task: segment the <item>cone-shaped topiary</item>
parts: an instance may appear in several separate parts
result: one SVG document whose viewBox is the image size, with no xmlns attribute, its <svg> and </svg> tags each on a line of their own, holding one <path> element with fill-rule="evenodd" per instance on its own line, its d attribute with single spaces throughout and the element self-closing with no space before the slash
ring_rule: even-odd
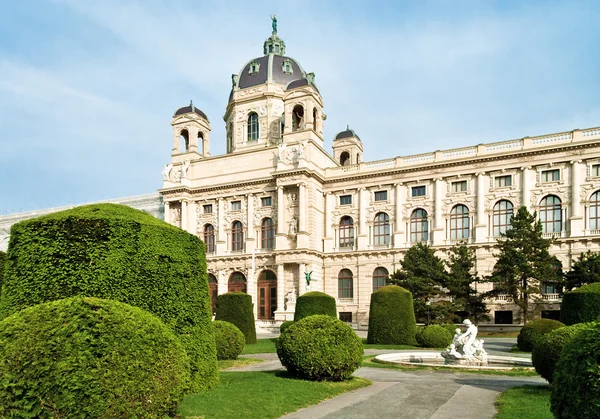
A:
<svg viewBox="0 0 600 419">
<path fill-rule="evenodd" d="M 367 343 L 381 344 L 416 345 L 415 335 L 416 331 L 416 324 L 414 311 L 412 294 L 404 288 L 395 285 L 391 285 L 380 288 L 371 295 Z"/>
<path fill-rule="evenodd" d="M 600 418 L 600 392 L 599 388 L 600 378 L 600 322 L 595 322 L 584 325 L 564 347 L 561 353 L 553 375 L 551 399 L 551 410 L 556 418 Z"/>
<path fill-rule="evenodd" d="M 420 329 L 416 336 L 416 339 L 419 345 L 420 346 L 426 348 L 445 348 L 449 346 L 452 342 L 453 336 L 446 328 L 440 325 L 429 325 Z"/>
<path fill-rule="evenodd" d="M 107 204 L 96 204 L 76 208 L 21 222 L 12 226 L 6 261 L 5 277 L 0 302 L 0 319 L 34 304 L 80 295 L 116 300 L 136 306 L 155 314 L 181 338 L 190 358 L 191 388 L 195 392 L 213 387 L 218 383 L 218 375 L 215 344 L 211 321 L 211 307 L 207 277 L 204 245 L 199 238 L 143 212 L 123 205 Z"/>
<path fill-rule="evenodd" d="M 72 297 L 29 307 L 0 321 L 0 417 L 58 417 L 71 418 L 162 417 L 175 415 L 178 404 L 189 387 L 189 367 L 187 354 L 179 339 L 159 318 L 141 309 L 120 302 L 87 297 Z"/>
<path fill-rule="evenodd" d="M 337 312 L 335 299 L 329 295 L 322 292 L 312 291 L 304 294 L 297 298 L 295 309 L 294 318 L 294 322 L 306 317 L 318 314 L 322 314 L 332 316 L 337 318 Z"/>
<path fill-rule="evenodd" d="M 250 344 L 256 343 L 256 332 L 254 316 L 252 299 L 250 295 L 242 292 L 228 292 L 217 297 L 217 308 L 215 316 L 215 320 L 221 320 L 229 322 L 235 325 L 245 335 L 245 343 Z"/>
<path fill-rule="evenodd" d="M 586 324 L 580 323 L 575 325 L 562 327 L 554 330 L 540 337 L 534 346 L 532 352 L 532 363 L 538 373 L 544 378 L 551 383 L 553 380 L 553 374 L 564 346 L 573 339 L 573 338 Z"/>
<path fill-rule="evenodd" d="M 0 251 L 0 295 L 1 293 L 2 285 L 3 281 L 4 271 L 4 265 L 5 261 L 6 253 L 2 251 Z"/>
<path fill-rule="evenodd" d="M 243 351 L 245 344 L 245 337 L 238 327 L 228 321 L 216 320 L 213 323 L 217 353 L 217 358 L 220 360 L 235 360 L 239 354 Z"/>
<path fill-rule="evenodd" d="M 544 335 L 554 330 L 565 326 L 564 324 L 556 320 L 548 319 L 537 319 L 529 322 L 522 328 L 517 338 L 517 345 L 520 350 L 530 352 L 533 348 L 538 340 Z"/>
<path fill-rule="evenodd" d="M 560 315 L 561 321 L 567 325 L 590 322 L 600 319 L 600 283 L 592 283 L 572 291 L 564 294 L 561 306 Z"/>
<path fill-rule="evenodd" d="M 299 377 L 316 381 L 328 380 L 333 381 L 348 379 L 359 366 L 362 360 L 364 352 L 362 341 L 350 326 L 334 317 L 327 315 L 314 315 L 293 323 L 282 333 L 276 343 L 278 357 L 285 368 L 291 373 Z"/>
</svg>

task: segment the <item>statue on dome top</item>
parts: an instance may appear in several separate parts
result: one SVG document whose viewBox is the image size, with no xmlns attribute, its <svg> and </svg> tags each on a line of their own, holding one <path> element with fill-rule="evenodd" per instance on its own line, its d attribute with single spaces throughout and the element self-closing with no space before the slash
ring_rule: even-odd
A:
<svg viewBox="0 0 600 419">
<path fill-rule="evenodd" d="M 277 20 L 276 15 L 272 15 L 274 16 L 271 16 L 272 22 L 273 35 L 277 34 Z"/>
</svg>

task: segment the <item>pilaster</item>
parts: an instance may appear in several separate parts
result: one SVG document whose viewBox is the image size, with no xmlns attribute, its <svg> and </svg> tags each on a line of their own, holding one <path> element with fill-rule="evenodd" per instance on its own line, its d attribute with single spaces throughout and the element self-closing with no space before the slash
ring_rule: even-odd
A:
<svg viewBox="0 0 600 419">
<path fill-rule="evenodd" d="M 357 250 L 366 250 L 368 247 L 368 233 L 366 219 L 366 215 L 368 195 L 368 191 L 364 188 L 358 188 L 359 202 L 359 227 L 357 239 Z"/>
<path fill-rule="evenodd" d="M 284 264 L 281 263 L 277 265 L 277 309 L 275 312 L 275 320 L 282 321 L 286 321 L 285 295 L 285 291 Z"/>
<path fill-rule="evenodd" d="M 444 244 L 445 239 L 444 232 L 443 220 L 441 206 L 442 208 L 442 200 L 444 185 L 444 181 L 440 178 L 434 179 L 435 183 L 434 198 L 434 227 L 432 231 L 432 235 L 433 245 L 440 245 Z"/>
<path fill-rule="evenodd" d="M 406 189 L 402 182 L 395 184 L 395 220 L 393 238 L 393 244 L 394 248 L 399 248 L 404 247 L 405 242 L 405 238 L 403 214 L 403 199 Z"/>
<path fill-rule="evenodd" d="M 484 172 L 476 173 L 477 179 L 477 187 L 476 194 L 477 192 L 476 222 L 474 234 L 475 234 L 475 239 L 477 243 L 482 243 L 487 241 L 487 223 L 485 211 L 485 198 L 488 192 L 487 181 L 487 177 Z"/>
<path fill-rule="evenodd" d="M 308 208 L 307 201 L 307 191 L 305 182 L 298 185 L 299 191 L 299 199 L 298 212 L 299 210 L 298 219 L 298 231 L 296 235 L 296 241 L 297 248 L 309 248 L 309 235 L 307 229 Z"/>
<path fill-rule="evenodd" d="M 580 191 L 581 183 L 581 176 L 584 167 L 581 160 L 575 160 L 570 162 L 571 164 L 571 206 L 570 229 L 570 236 L 574 237 L 583 235 L 584 226 L 583 217 L 581 209 Z"/>
<path fill-rule="evenodd" d="M 324 230 L 325 236 L 323 239 L 323 252 L 333 252 L 333 243 L 334 238 L 333 234 L 331 212 L 332 214 L 333 208 L 334 198 L 331 192 L 324 192 L 325 198 L 324 206 L 325 204 L 324 212 L 325 228 Z"/>
<path fill-rule="evenodd" d="M 531 212 L 530 195 L 531 186 L 530 173 L 531 169 L 530 165 L 525 167 L 521 167 L 522 175 L 521 179 L 522 199 L 522 206 L 526 207 Z"/>
</svg>

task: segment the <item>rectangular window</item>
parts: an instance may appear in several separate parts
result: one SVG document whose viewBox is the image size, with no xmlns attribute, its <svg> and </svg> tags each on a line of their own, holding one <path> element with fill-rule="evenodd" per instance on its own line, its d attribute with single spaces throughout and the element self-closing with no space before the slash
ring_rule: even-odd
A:
<svg viewBox="0 0 600 419">
<path fill-rule="evenodd" d="M 562 292 L 562 287 L 561 287 L 554 283 L 542 283 L 541 286 L 541 293 L 544 294 L 557 294 Z"/>
<path fill-rule="evenodd" d="M 207 205 L 203 205 L 203 212 L 206 214 L 211 214 L 213 212 L 213 208 L 212 204 L 205 204 Z"/>
<path fill-rule="evenodd" d="M 513 324 L 513 312 L 511 311 L 495 311 L 494 314 L 494 323 L 497 324 Z"/>
<path fill-rule="evenodd" d="M 513 186 L 512 185 L 512 175 L 506 175 L 504 176 L 496 176 L 494 180 L 494 184 L 496 188 L 507 187 Z"/>
<path fill-rule="evenodd" d="M 352 312 L 339 312 L 339 319 L 344 322 L 348 323 L 352 323 Z"/>
<path fill-rule="evenodd" d="M 541 172 L 542 178 L 542 182 L 552 182 L 559 181 L 560 179 L 560 169 L 555 169 L 551 170 L 547 170 Z"/>
<path fill-rule="evenodd" d="M 452 182 L 451 185 L 452 191 L 453 193 L 462 192 L 466 192 L 467 190 L 467 182 L 465 179 L 464 181 L 460 181 Z"/>
<path fill-rule="evenodd" d="M 352 204 L 352 195 L 344 195 L 340 196 L 340 205 L 348 205 Z"/>
<path fill-rule="evenodd" d="M 593 164 L 591 167 L 591 176 L 594 177 L 600 177 L 600 164 Z"/>
<path fill-rule="evenodd" d="M 411 188 L 412 197 L 416 197 L 425 196 L 426 194 L 426 186 L 416 186 Z"/>
<path fill-rule="evenodd" d="M 272 198 L 270 197 L 265 197 L 261 198 L 261 203 L 262 207 L 268 207 L 272 206 Z"/>
<path fill-rule="evenodd" d="M 375 201 L 387 201 L 387 191 L 376 191 L 374 195 Z"/>
<path fill-rule="evenodd" d="M 232 211 L 240 211 L 241 209 L 241 201 L 232 201 L 231 203 L 231 207 Z"/>
</svg>

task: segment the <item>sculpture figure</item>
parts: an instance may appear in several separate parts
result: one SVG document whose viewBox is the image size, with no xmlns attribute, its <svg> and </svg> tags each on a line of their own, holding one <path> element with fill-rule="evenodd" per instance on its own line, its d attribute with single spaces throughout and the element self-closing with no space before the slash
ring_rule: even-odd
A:
<svg viewBox="0 0 600 419">
<path fill-rule="evenodd" d="M 170 179 L 170 174 L 173 167 L 173 165 L 169 163 L 170 164 L 165 165 L 163 169 L 163 177 L 164 181 L 169 181 Z"/>
<path fill-rule="evenodd" d="M 189 168 L 190 164 L 190 160 L 187 160 L 182 163 L 181 172 L 181 178 L 183 179 L 187 178 L 187 172 Z"/>
<path fill-rule="evenodd" d="M 458 363 L 471 365 L 474 364 L 479 365 L 488 363 L 487 354 L 483 347 L 483 340 L 476 340 L 478 329 L 470 320 L 466 319 L 462 322 L 468 329 L 463 333 L 461 333 L 461 329 L 457 327 L 452 342 L 448 348 L 441 353 L 442 357 L 446 359 L 446 363 Z"/>
<path fill-rule="evenodd" d="M 296 290 L 294 286 L 292 286 L 292 287 L 286 294 L 286 310 L 292 308 L 288 305 L 292 304 L 295 304 L 297 299 Z"/>
<path fill-rule="evenodd" d="M 474 343 L 477 335 L 478 329 L 469 319 L 464 319 L 463 324 L 467 326 L 467 330 L 458 338 L 462 344 L 464 354 L 468 357 L 473 357 L 475 350 Z"/>
<path fill-rule="evenodd" d="M 296 217 L 292 217 L 291 221 L 290 222 L 289 230 L 290 234 L 296 234 L 297 232 L 297 226 L 298 222 Z"/>
<path fill-rule="evenodd" d="M 312 271 L 310 272 L 305 272 L 304 275 L 305 273 L 305 278 L 307 286 L 310 286 L 311 278 Z"/>
<path fill-rule="evenodd" d="M 278 145 L 278 157 L 279 161 L 284 161 L 285 157 L 286 144 L 282 143 Z"/>
<path fill-rule="evenodd" d="M 276 15 L 273 15 L 272 17 L 271 15 L 272 23 L 273 34 L 276 34 L 277 32 L 277 20 Z"/>
</svg>

